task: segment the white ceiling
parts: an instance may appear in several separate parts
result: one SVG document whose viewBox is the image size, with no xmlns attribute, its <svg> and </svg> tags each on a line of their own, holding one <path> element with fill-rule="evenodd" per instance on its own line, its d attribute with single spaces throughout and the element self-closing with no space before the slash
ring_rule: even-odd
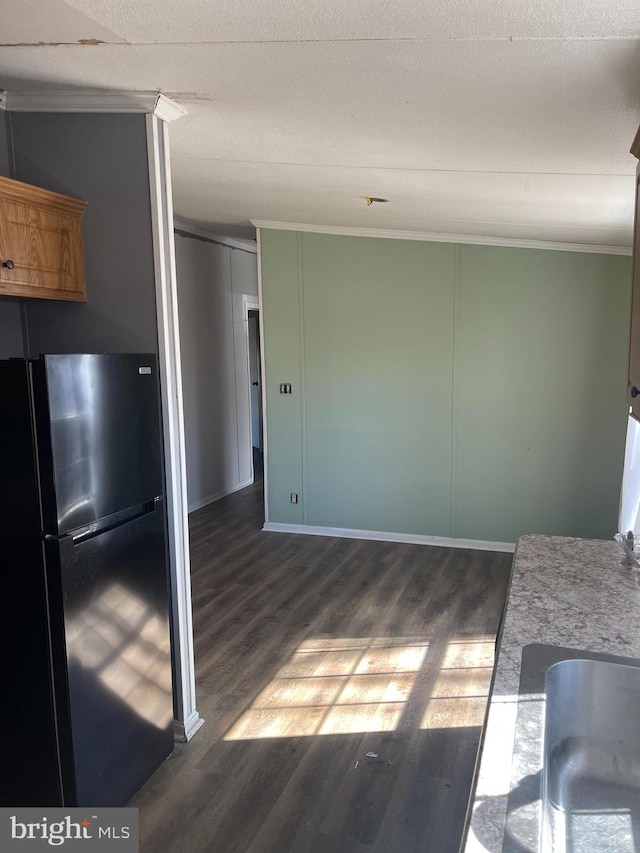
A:
<svg viewBox="0 0 640 853">
<path fill-rule="evenodd" d="M 627 152 L 640 122 L 640 3 L 636 0 L 355 0 L 346 3 L 324 0 L 154 0 L 2 0 L 0 85 L 13 93 L 72 87 L 133 91 L 160 90 L 187 108 L 189 115 L 170 125 L 175 212 L 182 219 L 228 235 L 251 236 L 250 219 L 624 246 L 631 245 L 635 159 Z M 366 207 L 365 195 L 388 197 L 389 204 Z"/>
</svg>

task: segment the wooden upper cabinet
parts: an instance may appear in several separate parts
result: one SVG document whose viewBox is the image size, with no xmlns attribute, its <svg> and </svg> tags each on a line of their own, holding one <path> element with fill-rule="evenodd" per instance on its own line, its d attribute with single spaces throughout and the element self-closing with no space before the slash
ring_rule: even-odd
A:
<svg viewBox="0 0 640 853">
<path fill-rule="evenodd" d="M 86 301 L 86 295 L 81 220 L 86 202 L 0 176 L 0 295 L 79 301 Z"/>
</svg>

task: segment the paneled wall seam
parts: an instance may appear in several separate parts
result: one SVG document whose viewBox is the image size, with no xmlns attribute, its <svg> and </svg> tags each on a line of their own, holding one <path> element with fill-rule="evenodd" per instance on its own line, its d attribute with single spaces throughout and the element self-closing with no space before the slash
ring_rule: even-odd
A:
<svg viewBox="0 0 640 853">
<path fill-rule="evenodd" d="M 453 324 L 452 347 L 452 367 L 451 380 L 452 384 L 451 403 L 451 443 L 450 447 L 451 461 L 451 480 L 450 485 L 451 493 L 451 536 L 455 538 L 457 534 L 457 428 L 458 382 L 458 352 L 459 330 L 459 296 L 460 248 L 459 244 L 454 244 L 453 267 Z"/>
<path fill-rule="evenodd" d="M 298 285 L 299 333 L 299 368 L 300 372 L 299 381 L 300 404 L 301 442 L 301 495 L 303 523 L 308 525 L 307 476 L 307 451 L 305 373 L 305 338 L 304 315 L 304 282 L 303 259 L 303 234 L 298 232 L 297 237 Z"/>
</svg>

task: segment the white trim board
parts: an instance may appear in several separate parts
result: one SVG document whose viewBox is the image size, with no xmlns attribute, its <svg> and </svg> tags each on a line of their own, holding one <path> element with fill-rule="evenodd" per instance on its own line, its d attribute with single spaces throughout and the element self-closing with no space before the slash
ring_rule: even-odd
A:
<svg viewBox="0 0 640 853">
<path fill-rule="evenodd" d="M 268 478 L 268 435 L 267 412 L 266 376 L 265 353 L 265 341 L 263 299 L 263 288 L 261 258 L 261 236 L 259 228 L 257 234 L 257 264 L 259 319 L 260 350 L 262 394 L 263 442 L 263 478 L 264 510 L 265 522 L 269 523 Z"/>
<path fill-rule="evenodd" d="M 160 92 L 154 91 L 132 91 L 128 92 L 100 90 L 60 90 L 48 93 L 36 92 L 13 93 L 9 91 L 4 95 L 4 99 L 0 106 L 7 111 L 16 112 L 31 112 L 100 113 L 141 113 L 154 115 L 167 123 L 188 114 L 186 109 Z"/>
<path fill-rule="evenodd" d="M 498 542 L 470 539 L 455 538 L 365 530 L 279 523 L 273 522 L 265 522 L 262 529 L 266 532 L 275 532 L 332 537 L 363 539 L 373 541 L 382 541 L 455 548 L 513 553 L 515 549 L 515 543 Z"/>
<path fill-rule="evenodd" d="M 173 728 L 174 740 L 178 742 L 188 742 L 204 723 L 204 719 L 200 717 L 197 711 L 193 711 L 187 720 L 180 722 L 174 720 Z"/>
<path fill-rule="evenodd" d="M 193 512 L 221 499 L 226 496 L 236 492 L 253 484 L 255 478 L 250 478 L 204 498 L 189 505 L 188 510 L 189 513 Z"/>
<path fill-rule="evenodd" d="M 398 231 L 394 230 L 317 225 L 259 220 L 250 220 L 257 229 L 266 229 L 350 236 L 370 237 L 388 239 L 454 243 L 503 247 L 541 249 L 547 250 L 594 253 L 632 256 L 632 247 L 534 240 L 432 232 Z"/>
<path fill-rule="evenodd" d="M 166 505 L 168 534 L 169 576 L 171 591 L 172 655 L 173 672 L 174 732 L 179 739 L 188 739 L 201 725 L 196 707 L 194 646 L 193 637 L 185 449 L 178 312 L 168 127 L 167 123 L 155 114 L 147 114 L 146 119 L 154 263 L 165 464 Z"/>
<path fill-rule="evenodd" d="M 257 254 L 257 242 L 253 240 L 230 237 L 207 229 L 176 217 L 174 219 L 174 229 L 179 232 L 185 232 L 180 236 L 187 236 L 198 237 L 219 244 L 228 246 L 232 248 L 254 254 Z"/>
</svg>

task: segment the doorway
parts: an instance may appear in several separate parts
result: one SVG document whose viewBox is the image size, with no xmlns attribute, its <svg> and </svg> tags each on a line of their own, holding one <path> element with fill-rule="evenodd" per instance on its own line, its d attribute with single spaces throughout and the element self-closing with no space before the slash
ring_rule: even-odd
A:
<svg viewBox="0 0 640 853">
<path fill-rule="evenodd" d="M 247 306 L 247 312 L 250 397 L 251 439 L 252 446 L 253 468 L 254 481 L 262 479 L 264 470 L 263 447 L 262 383 L 260 344 L 260 331 L 259 312 L 257 308 Z"/>
</svg>

